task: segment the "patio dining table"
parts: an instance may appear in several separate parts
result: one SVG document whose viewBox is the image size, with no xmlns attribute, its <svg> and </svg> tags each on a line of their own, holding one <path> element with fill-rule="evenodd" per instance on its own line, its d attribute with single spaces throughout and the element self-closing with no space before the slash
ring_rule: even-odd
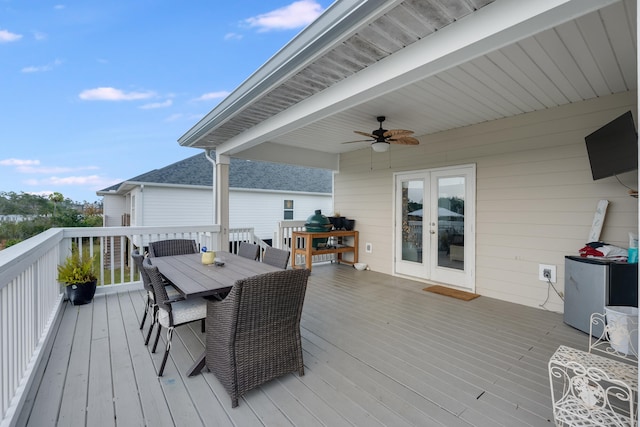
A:
<svg viewBox="0 0 640 427">
<path fill-rule="evenodd" d="M 274 266 L 235 255 L 228 252 L 216 251 L 216 259 L 223 261 L 225 265 L 203 264 L 201 254 L 193 254 L 157 257 L 150 258 L 152 265 L 156 266 L 163 277 L 167 280 L 186 298 L 211 297 L 228 292 L 236 281 L 260 274 L 282 270 Z M 188 371 L 188 377 L 198 374 L 205 365 L 205 350 Z"/>
</svg>

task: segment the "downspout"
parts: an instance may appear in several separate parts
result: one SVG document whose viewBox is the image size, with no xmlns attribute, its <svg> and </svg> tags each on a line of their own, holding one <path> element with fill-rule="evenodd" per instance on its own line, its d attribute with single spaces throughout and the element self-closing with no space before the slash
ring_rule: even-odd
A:
<svg viewBox="0 0 640 427">
<path fill-rule="evenodd" d="M 138 211 L 138 216 L 140 220 L 140 224 L 136 225 L 144 226 L 145 221 L 144 220 L 144 207 L 143 209 L 144 203 L 144 184 L 141 184 L 140 193 L 140 200 L 135 203 L 137 203 L 139 208 Z"/>
</svg>

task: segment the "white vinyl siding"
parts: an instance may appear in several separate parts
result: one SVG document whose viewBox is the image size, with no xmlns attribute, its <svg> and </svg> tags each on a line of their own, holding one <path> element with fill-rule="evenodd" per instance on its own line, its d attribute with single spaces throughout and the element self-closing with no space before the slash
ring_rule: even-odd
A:
<svg viewBox="0 0 640 427">
<path fill-rule="evenodd" d="M 602 198 L 610 201 L 601 237 L 605 242 L 627 248 L 629 232 L 637 232 L 638 214 L 638 200 L 629 196 L 628 191 L 614 177 L 596 181 L 592 180 L 584 137 L 626 111 L 631 110 L 637 123 L 636 92 L 600 98 L 420 137 L 420 145 L 415 147 L 392 146 L 389 153 L 373 153 L 373 162 L 368 148 L 341 155 L 340 172 L 335 175 L 334 206 L 343 215 L 356 219 L 356 229 L 360 231 L 360 261 L 369 264 L 372 269 L 391 274 L 393 251 L 392 201 L 393 197 L 393 173 L 397 172 L 473 163 L 477 164 L 476 225 L 476 292 L 486 296 L 536 307 L 543 303 L 547 295 L 547 284 L 538 280 L 538 264 L 557 265 L 557 289 L 564 290 L 564 255 L 576 255 L 588 237 L 597 203 Z M 628 186 L 637 189 L 637 171 L 621 175 L 620 179 Z M 563 302 L 552 293 L 547 308 L 563 312 Z M 365 243 L 372 243 L 373 253 L 365 253 Z"/>
<path fill-rule="evenodd" d="M 213 198 L 211 189 L 195 189 L 180 187 L 161 187 L 145 185 L 138 199 L 143 199 L 143 213 L 145 226 L 170 226 L 201 225 L 213 223 Z"/>
<path fill-rule="evenodd" d="M 146 185 L 142 188 L 138 186 L 125 196 L 107 196 L 103 199 L 105 212 L 112 212 L 112 216 L 118 220 L 117 224 L 104 224 L 108 226 L 119 226 L 120 216 L 123 212 L 118 209 L 130 212 L 125 206 L 125 201 L 128 197 L 136 206 L 132 210 L 131 226 L 163 226 L 204 225 L 213 223 L 213 194 L 211 188 L 195 188 Z M 255 234 L 262 239 L 272 239 L 277 228 L 278 222 L 283 220 L 284 200 L 293 200 L 294 220 L 305 220 L 319 208 L 328 217 L 332 212 L 332 195 L 294 192 L 278 192 L 259 190 L 230 189 L 230 228 L 254 228 Z"/>
<path fill-rule="evenodd" d="M 272 239 L 277 227 L 278 222 L 283 220 L 284 200 L 293 200 L 293 220 L 306 220 L 309 216 L 313 215 L 315 210 L 320 209 L 322 213 L 328 216 L 332 213 L 332 194 L 319 195 L 300 193 L 290 193 L 286 192 L 278 193 L 273 192 L 230 189 L 230 228 L 253 227 L 256 235 L 262 239 Z"/>
<path fill-rule="evenodd" d="M 125 204 L 126 200 L 122 196 L 116 195 L 105 195 L 103 199 L 103 203 L 104 227 L 117 227 L 122 225 L 121 222 L 122 215 L 126 212 Z"/>
</svg>

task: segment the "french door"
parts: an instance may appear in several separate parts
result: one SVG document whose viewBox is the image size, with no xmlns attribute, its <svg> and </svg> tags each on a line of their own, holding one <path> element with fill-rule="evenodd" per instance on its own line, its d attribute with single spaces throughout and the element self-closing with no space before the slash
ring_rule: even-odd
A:
<svg viewBox="0 0 640 427">
<path fill-rule="evenodd" d="M 475 245 L 475 165 L 461 166 L 400 173 L 395 174 L 395 256 L 394 267 L 395 273 L 452 285 L 474 291 Z"/>
</svg>

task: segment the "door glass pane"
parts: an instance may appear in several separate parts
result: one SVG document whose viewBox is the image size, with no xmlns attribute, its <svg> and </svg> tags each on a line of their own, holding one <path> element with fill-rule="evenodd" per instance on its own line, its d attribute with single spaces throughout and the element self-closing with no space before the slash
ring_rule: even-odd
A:
<svg viewBox="0 0 640 427">
<path fill-rule="evenodd" d="M 447 177 L 438 179 L 438 266 L 464 270 L 464 227 L 465 177 Z"/>
<path fill-rule="evenodd" d="M 424 184 L 423 180 L 402 181 L 402 260 L 422 263 L 422 242 L 423 204 Z"/>
</svg>

